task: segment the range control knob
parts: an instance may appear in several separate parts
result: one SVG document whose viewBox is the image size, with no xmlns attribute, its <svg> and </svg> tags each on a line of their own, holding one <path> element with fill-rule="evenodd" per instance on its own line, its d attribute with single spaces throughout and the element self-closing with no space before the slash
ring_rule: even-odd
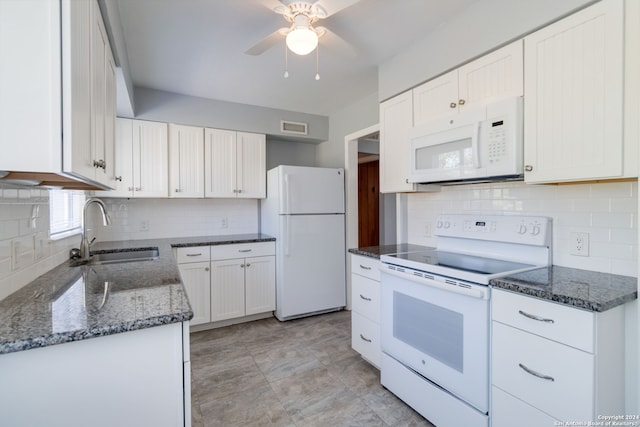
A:
<svg viewBox="0 0 640 427">
<path fill-rule="evenodd" d="M 540 234 L 541 230 L 541 228 L 539 224 L 532 224 L 531 234 L 530 232 L 530 234 L 535 236 L 536 235 Z"/>
<path fill-rule="evenodd" d="M 527 226 L 524 224 L 520 224 L 518 230 L 517 229 L 518 234 L 522 235 L 526 234 L 527 230 Z"/>
</svg>

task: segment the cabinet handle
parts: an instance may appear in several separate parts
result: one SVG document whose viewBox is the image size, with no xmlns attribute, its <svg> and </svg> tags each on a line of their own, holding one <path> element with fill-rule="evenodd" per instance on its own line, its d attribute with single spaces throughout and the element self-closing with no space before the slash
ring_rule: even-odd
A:
<svg viewBox="0 0 640 427">
<path fill-rule="evenodd" d="M 524 170 L 527 172 L 532 172 L 533 170 L 533 166 L 531 165 L 525 165 Z"/>
<path fill-rule="evenodd" d="M 104 170 L 106 170 L 106 163 L 103 159 L 96 161 L 95 159 L 93 162 L 93 166 L 96 168 L 100 168 Z"/>
<path fill-rule="evenodd" d="M 542 379 L 554 382 L 555 380 L 553 377 L 542 374 L 531 369 L 527 367 L 521 363 L 517 365 L 522 369 L 529 374 Z"/>
<path fill-rule="evenodd" d="M 122 182 L 122 176 L 117 176 L 116 175 L 115 180 L 118 181 Z"/>
<path fill-rule="evenodd" d="M 464 99 L 460 99 L 458 102 L 458 103 L 460 106 L 465 105 L 466 101 Z"/>
<path fill-rule="evenodd" d="M 246 267 L 250 267 L 251 265 L 252 264 L 248 263 L 247 262 Z"/>
<path fill-rule="evenodd" d="M 242 191 L 243 190 L 239 189 L 235 191 L 238 193 L 242 193 Z"/>
<path fill-rule="evenodd" d="M 137 187 L 136 186 L 135 191 L 142 191 L 142 188 L 141 187 Z"/>
<path fill-rule="evenodd" d="M 534 315 L 525 312 L 521 310 L 517 312 L 521 315 L 533 320 L 539 321 L 547 323 L 555 323 L 553 319 L 544 318 Z"/>
<path fill-rule="evenodd" d="M 186 254 L 187 257 L 191 257 L 200 256 L 203 254 L 201 253 L 190 253 Z"/>
<path fill-rule="evenodd" d="M 175 189 L 176 194 L 177 193 L 181 192 L 181 190 L 179 189 Z"/>
<path fill-rule="evenodd" d="M 210 270 L 209 267 L 206 267 L 204 270 L 208 272 Z"/>
<path fill-rule="evenodd" d="M 372 299 L 364 296 L 361 294 L 360 293 L 360 298 L 366 301 L 372 301 Z"/>
<path fill-rule="evenodd" d="M 244 268 L 245 266 L 245 264 L 241 264 L 240 267 L 240 268 Z"/>
<path fill-rule="evenodd" d="M 128 187 L 128 191 L 134 191 L 134 188 L 132 187 Z"/>
<path fill-rule="evenodd" d="M 250 252 L 253 250 L 251 249 L 245 249 L 241 250 L 238 250 L 238 252 L 244 252 L 242 253 Z"/>
<path fill-rule="evenodd" d="M 361 334 L 360 333 L 360 337 L 362 340 L 367 342 L 370 343 L 372 342 L 372 340 L 365 337 Z"/>
<path fill-rule="evenodd" d="M 372 268 L 373 267 L 364 266 L 360 264 L 361 265 L 359 265 L 361 269 L 367 270 L 371 270 Z"/>
<path fill-rule="evenodd" d="M 457 107 L 457 104 L 455 102 L 451 102 L 450 104 L 450 108 L 452 108 L 453 109 Z"/>
</svg>

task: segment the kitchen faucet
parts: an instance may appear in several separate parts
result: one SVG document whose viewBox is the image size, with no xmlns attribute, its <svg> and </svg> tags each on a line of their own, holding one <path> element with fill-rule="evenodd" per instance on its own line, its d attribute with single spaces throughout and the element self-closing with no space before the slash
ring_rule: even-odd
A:
<svg viewBox="0 0 640 427">
<path fill-rule="evenodd" d="M 94 239 L 90 242 L 88 241 L 87 234 L 86 226 L 87 222 L 87 215 L 86 217 L 87 210 L 90 205 L 96 203 L 99 207 L 101 212 L 104 226 L 107 226 L 111 224 L 111 220 L 108 214 L 107 214 L 104 202 L 98 198 L 89 198 L 85 203 L 83 208 L 82 223 L 82 237 L 80 249 L 79 254 L 79 261 L 84 261 L 89 260 L 90 256 L 90 246 Z"/>
</svg>

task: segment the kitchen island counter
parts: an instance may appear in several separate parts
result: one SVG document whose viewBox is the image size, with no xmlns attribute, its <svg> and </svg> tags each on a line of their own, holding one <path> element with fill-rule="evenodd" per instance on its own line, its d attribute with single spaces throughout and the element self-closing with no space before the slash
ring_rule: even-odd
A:
<svg viewBox="0 0 640 427">
<path fill-rule="evenodd" d="M 494 279 L 489 282 L 492 287 L 526 295 L 589 311 L 602 312 L 637 299 L 637 279 L 633 277 L 569 268 L 554 265 L 501 278 Z"/>
<path fill-rule="evenodd" d="M 194 316 L 184 289 L 172 247 L 179 247 L 272 241 L 272 237 L 259 234 L 171 238 L 96 243 L 92 248 L 93 253 L 108 251 L 126 251 L 137 248 L 158 247 L 159 257 L 153 260 L 104 264 L 91 264 L 73 267 L 70 261 L 63 263 L 7 297 L 0 302 L 0 354 L 4 354 L 41 347 L 186 321 Z"/>
</svg>

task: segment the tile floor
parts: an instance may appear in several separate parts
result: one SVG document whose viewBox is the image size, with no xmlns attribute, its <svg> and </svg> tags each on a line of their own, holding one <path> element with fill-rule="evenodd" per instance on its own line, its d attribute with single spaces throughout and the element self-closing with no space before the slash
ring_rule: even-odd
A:
<svg viewBox="0 0 640 427">
<path fill-rule="evenodd" d="M 379 384 L 379 371 L 366 362 L 350 346 L 350 311 L 344 311 L 284 322 L 272 318 L 191 334 L 192 394 L 193 427 L 224 426 L 429 426 L 432 425 Z"/>
</svg>

